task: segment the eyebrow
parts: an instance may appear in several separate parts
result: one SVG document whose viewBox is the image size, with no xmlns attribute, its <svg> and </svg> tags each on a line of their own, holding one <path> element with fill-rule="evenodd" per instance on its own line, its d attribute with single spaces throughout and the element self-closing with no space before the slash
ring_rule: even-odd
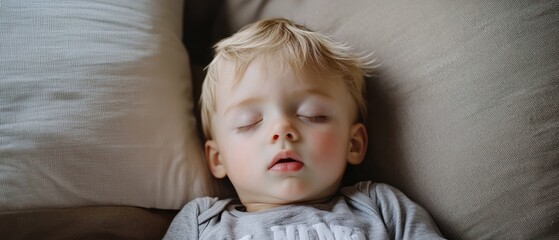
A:
<svg viewBox="0 0 559 240">
<path fill-rule="evenodd" d="M 295 91 L 294 95 L 300 96 L 301 95 L 307 95 L 312 94 L 317 95 L 330 99 L 334 100 L 334 97 L 328 94 L 328 93 L 317 88 L 307 88 L 309 89 L 304 89 Z"/>
<path fill-rule="evenodd" d="M 265 101 L 265 96 L 260 96 L 256 97 L 253 97 L 244 99 L 238 102 L 237 102 L 230 104 L 225 108 L 224 115 L 225 117 L 228 113 L 228 112 L 236 108 L 238 108 L 244 106 L 252 105 L 257 103 Z M 292 95 L 296 96 L 317 95 L 330 100 L 335 100 L 334 97 L 323 91 L 317 88 L 307 88 L 309 89 L 304 89 L 295 91 Z"/>
<path fill-rule="evenodd" d="M 234 103 L 230 104 L 225 108 L 224 115 L 224 116 L 228 115 L 226 114 L 233 109 L 254 104 L 257 103 L 262 102 L 266 99 L 263 97 L 251 97 L 253 98 L 242 99 L 244 100 Z"/>
</svg>

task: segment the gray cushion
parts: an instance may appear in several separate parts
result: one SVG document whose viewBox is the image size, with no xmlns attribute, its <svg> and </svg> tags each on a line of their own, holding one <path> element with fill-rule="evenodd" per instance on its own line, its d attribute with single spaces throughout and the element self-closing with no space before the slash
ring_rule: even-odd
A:
<svg viewBox="0 0 559 240">
<path fill-rule="evenodd" d="M 111 1 L 28 1 L 2 0 L 0 7 L 0 211 L 19 209 L 108 205 L 123 205 L 167 209 L 179 209 L 190 199 L 205 193 L 205 182 L 208 178 L 195 125 L 188 56 L 182 44 L 182 0 L 160 1 L 141 0 Z"/>
<path fill-rule="evenodd" d="M 340 1 L 310 0 L 306 1 L 288 0 L 284 1 L 228 1 L 224 10 L 231 32 L 257 19 L 272 17 L 286 17 L 354 46 L 357 52 L 374 52 L 381 64 L 375 77 L 368 80 L 369 116 L 368 128 L 371 140 L 365 171 L 352 170 L 350 176 L 353 180 L 372 179 L 392 184 L 402 190 L 429 210 L 445 235 L 452 239 L 559 239 L 559 1 L 442 1 L 366 0 Z"/>
</svg>

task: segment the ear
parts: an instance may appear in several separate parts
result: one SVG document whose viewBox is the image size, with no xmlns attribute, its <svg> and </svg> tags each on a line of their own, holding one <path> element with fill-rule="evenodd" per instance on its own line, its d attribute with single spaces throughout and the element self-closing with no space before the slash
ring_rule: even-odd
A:
<svg viewBox="0 0 559 240">
<path fill-rule="evenodd" d="M 364 159 L 367 148 L 368 141 L 368 137 L 367 132 L 365 126 L 361 123 L 356 123 L 351 127 L 350 132 L 350 137 L 348 153 L 347 159 L 349 164 L 355 165 L 360 164 Z"/>
<path fill-rule="evenodd" d="M 220 153 L 219 152 L 217 143 L 213 140 L 208 140 L 205 144 L 205 156 L 210 170 L 213 176 L 217 178 L 224 178 L 226 175 L 225 167 L 221 161 Z"/>
</svg>

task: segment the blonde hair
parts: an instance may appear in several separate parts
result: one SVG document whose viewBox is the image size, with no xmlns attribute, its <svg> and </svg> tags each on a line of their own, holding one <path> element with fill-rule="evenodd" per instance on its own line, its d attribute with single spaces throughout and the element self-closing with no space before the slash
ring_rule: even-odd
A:
<svg viewBox="0 0 559 240">
<path fill-rule="evenodd" d="M 351 49 L 345 45 L 334 41 L 329 38 L 286 19 L 276 18 L 259 21 L 245 27 L 230 37 L 219 42 L 214 46 L 215 54 L 214 58 L 207 68 L 207 74 L 203 83 L 200 101 L 202 126 L 206 139 L 212 139 L 211 115 L 216 111 L 215 92 L 220 73 L 224 68 L 225 64 L 233 64 L 237 81 L 241 78 L 248 66 L 254 59 L 268 56 L 267 60 L 274 62 L 275 66 L 282 68 L 287 67 L 294 71 L 302 71 L 311 70 L 317 73 L 326 73 L 336 78 L 342 79 L 347 87 L 359 111 L 359 119 L 363 119 L 366 115 L 366 104 L 363 96 L 364 86 L 364 76 L 371 72 L 373 60 L 367 61 L 368 56 L 360 57 L 351 54 Z"/>
</svg>

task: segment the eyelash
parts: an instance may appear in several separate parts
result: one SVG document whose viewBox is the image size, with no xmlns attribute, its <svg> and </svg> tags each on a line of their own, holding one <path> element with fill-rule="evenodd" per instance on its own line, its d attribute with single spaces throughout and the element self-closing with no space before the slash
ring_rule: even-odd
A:
<svg viewBox="0 0 559 240">
<path fill-rule="evenodd" d="M 236 130 L 237 133 L 245 133 L 254 130 L 258 127 L 261 122 L 261 120 L 257 122 L 249 125 L 238 127 Z"/>
<path fill-rule="evenodd" d="M 329 120 L 328 116 L 307 116 L 299 115 L 299 117 L 304 118 L 313 123 L 323 123 L 328 121 Z"/>
</svg>

